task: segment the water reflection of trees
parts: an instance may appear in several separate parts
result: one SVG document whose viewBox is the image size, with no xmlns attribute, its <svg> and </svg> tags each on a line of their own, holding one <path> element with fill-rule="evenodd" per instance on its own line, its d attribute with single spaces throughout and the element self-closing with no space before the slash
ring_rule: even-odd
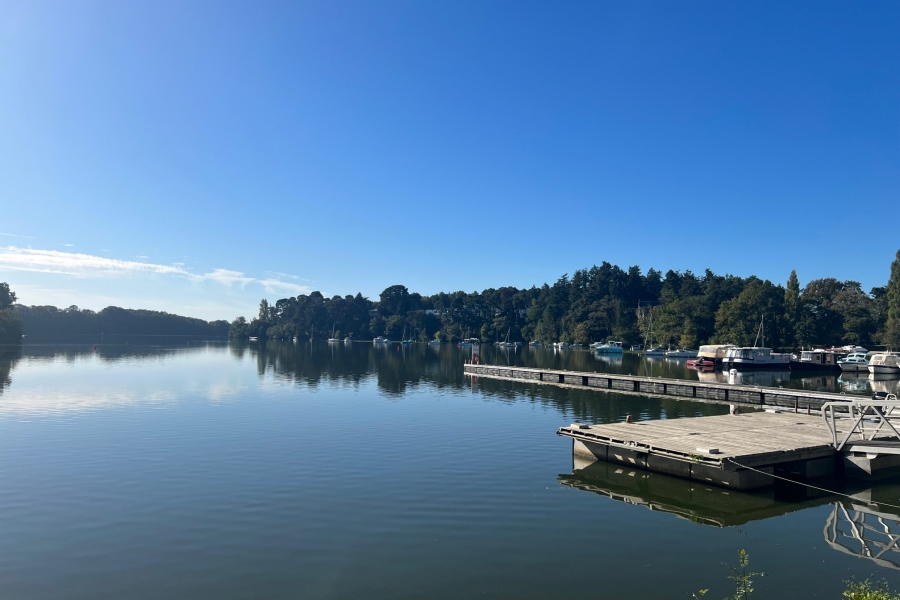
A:
<svg viewBox="0 0 900 600">
<path fill-rule="evenodd" d="M 265 343 L 232 344 L 232 352 L 241 357 L 248 353 L 255 357 L 259 376 L 271 372 L 276 378 L 314 387 L 324 382 L 347 384 L 354 387 L 375 377 L 379 390 L 392 395 L 402 395 L 408 390 L 425 384 L 439 387 L 463 387 L 462 356 L 454 351 L 442 352 L 421 344 L 406 346 L 393 344 L 386 347 L 362 342 L 350 344 L 327 344 L 315 342 L 296 343 L 277 341 L 269 341 Z"/>
<path fill-rule="evenodd" d="M 0 395 L 11 383 L 11 378 L 10 374 L 21 357 L 21 347 L 17 345 L 15 346 L 0 347 Z"/>
<path fill-rule="evenodd" d="M 525 400 L 560 411 L 569 418 L 600 423 L 623 420 L 628 413 L 637 418 L 650 419 L 727 413 L 727 407 L 698 403 L 637 397 L 596 391 L 566 389 L 533 384 L 487 379 L 471 380 L 463 374 L 463 365 L 472 350 L 449 345 L 434 347 L 421 344 L 380 346 L 369 343 L 336 344 L 270 341 L 265 343 L 233 344 L 230 349 L 237 357 L 254 356 L 260 376 L 270 373 L 279 379 L 313 387 L 326 383 L 331 384 L 348 384 L 353 387 L 373 378 L 379 390 L 388 395 L 398 397 L 410 390 L 425 386 L 435 390 L 452 389 L 460 391 L 473 387 L 492 400 L 515 403 Z M 502 364 L 506 351 L 482 346 L 481 352 L 485 361 Z M 563 361 L 569 368 L 587 370 L 589 357 L 579 359 L 578 353 L 572 353 L 572 357 Z M 550 366 L 558 367 L 559 361 L 550 353 L 545 360 L 556 362 Z"/>
<path fill-rule="evenodd" d="M 157 342 L 156 344 L 147 344 L 140 341 L 111 344 L 86 345 L 82 344 L 74 345 L 22 345 L 22 352 L 29 360 L 38 361 L 44 361 L 63 360 L 72 364 L 80 359 L 95 357 L 102 361 L 113 363 L 124 360 L 144 359 L 156 357 L 161 358 L 172 356 L 185 355 L 205 350 L 209 348 L 224 348 L 227 342 L 213 342 L 193 340 L 174 343 Z"/>
</svg>

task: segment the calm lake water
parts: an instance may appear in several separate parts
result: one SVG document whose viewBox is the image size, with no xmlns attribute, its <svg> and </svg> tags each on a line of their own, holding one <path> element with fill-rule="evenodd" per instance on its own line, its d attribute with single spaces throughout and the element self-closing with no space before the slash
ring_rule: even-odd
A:
<svg viewBox="0 0 900 600">
<path fill-rule="evenodd" d="M 671 418 L 727 412 L 725 407 L 466 378 L 462 373 L 463 351 L 455 347 L 300 344 L 151 343 L 133 340 L 128 343 L 30 346 L 0 355 L 0 588 L 3 598 L 517 598 L 660 598 L 687 599 L 699 588 L 711 588 L 710 598 L 724 596 L 738 549 L 748 550 L 753 568 L 768 575 L 757 581 L 755 597 L 839 598 L 844 579 L 876 577 L 900 589 L 900 551 L 888 546 L 900 536 L 900 509 L 881 506 L 877 516 L 867 503 L 785 487 L 758 494 L 741 494 L 602 463 L 573 465 L 570 440 L 555 435 L 556 428 L 576 420 L 611 422 L 632 414 L 640 418 Z M 482 347 L 482 362 L 543 365 L 586 370 L 628 370 L 666 376 L 697 377 L 678 363 L 646 363 L 631 354 L 614 363 L 585 352 L 503 351 Z M 852 391 L 834 375 L 796 378 L 776 373 L 770 384 Z M 847 488 L 846 492 L 900 506 L 900 485 Z M 878 386 L 896 389 L 897 381 L 869 381 L 864 377 L 851 383 L 862 394 Z"/>
</svg>

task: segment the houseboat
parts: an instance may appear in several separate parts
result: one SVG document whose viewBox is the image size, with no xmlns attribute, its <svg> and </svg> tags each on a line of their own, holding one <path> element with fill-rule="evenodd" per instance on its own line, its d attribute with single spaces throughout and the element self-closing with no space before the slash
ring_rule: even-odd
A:
<svg viewBox="0 0 900 600">
<path fill-rule="evenodd" d="M 727 350 L 726 354 L 722 361 L 723 367 L 727 369 L 735 368 L 739 370 L 752 369 L 764 369 L 773 370 L 790 368 L 790 355 L 785 353 L 773 353 L 771 348 L 763 347 L 734 347 Z"/>
<path fill-rule="evenodd" d="M 793 355 L 790 362 L 790 368 L 793 370 L 841 370 L 841 366 L 837 363 L 847 355 L 842 351 L 819 349 L 801 351 L 799 357 Z"/>
</svg>

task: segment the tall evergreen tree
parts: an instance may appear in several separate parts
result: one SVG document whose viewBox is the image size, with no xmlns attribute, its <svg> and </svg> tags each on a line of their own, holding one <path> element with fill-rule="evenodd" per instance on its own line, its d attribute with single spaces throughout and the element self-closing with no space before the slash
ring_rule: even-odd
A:
<svg viewBox="0 0 900 600">
<path fill-rule="evenodd" d="M 887 319 L 884 338 L 883 342 L 895 349 L 900 347 L 900 250 L 897 251 L 896 257 L 891 266 L 891 273 L 886 292 L 887 300 Z"/>
<path fill-rule="evenodd" d="M 796 270 L 792 270 L 788 280 L 785 294 L 784 305 L 785 309 L 786 341 L 791 345 L 796 344 L 796 327 L 800 317 L 801 302 L 800 297 L 800 286 Z"/>
</svg>

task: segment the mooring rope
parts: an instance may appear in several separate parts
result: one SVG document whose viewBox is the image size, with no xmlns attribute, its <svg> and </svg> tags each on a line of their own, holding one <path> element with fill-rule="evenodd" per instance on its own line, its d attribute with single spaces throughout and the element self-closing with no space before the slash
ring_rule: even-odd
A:
<svg viewBox="0 0 900 600">
<path fill-rule="evenodd" d="M 741 468 L 746 469 L 781 480 L 821 491 L 831 494 L 848 498 L 852 500 L 866 503 L 870 505 L 881 506 L 885 506 L 900 509 L 900 506 L 884 502 L 879 502 L 867 500 L 843 493 L 816 486 L 803 482 L 797 481 L 753 468 L 748 466 L 742 465 L 730 457 L 725 459 Z"/>
</svg>

